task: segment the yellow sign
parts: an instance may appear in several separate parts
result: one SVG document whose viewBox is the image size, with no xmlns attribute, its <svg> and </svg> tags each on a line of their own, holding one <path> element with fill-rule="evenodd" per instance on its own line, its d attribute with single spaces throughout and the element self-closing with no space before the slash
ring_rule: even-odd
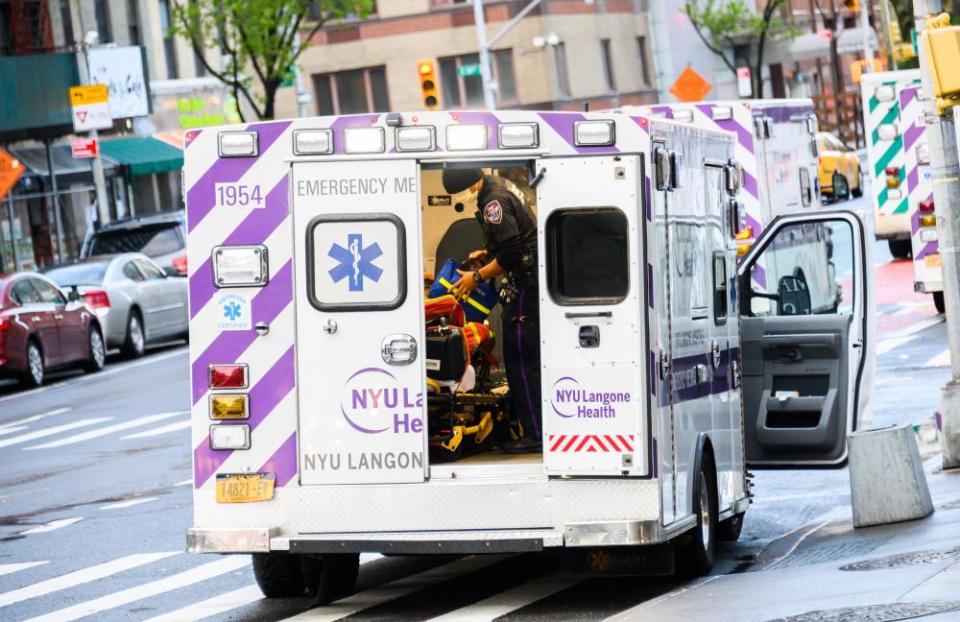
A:
<svg viewBox="0 0 960 622">
<path fill-rule="evenodd" d="M 14 186 L 25 171 L 25 166 L 15 158 L 7 151 L 0 149 L 0 199 L 2 199 Z"/>
<path fill-rule="evenodd" d="M 74 106 L 88 104 L 107 103 L 109 98 L 109 92 L 107 86 L 102 84 L 96 84 L 94 85 L 69 87 L 71 105 Z"/>
</svg>

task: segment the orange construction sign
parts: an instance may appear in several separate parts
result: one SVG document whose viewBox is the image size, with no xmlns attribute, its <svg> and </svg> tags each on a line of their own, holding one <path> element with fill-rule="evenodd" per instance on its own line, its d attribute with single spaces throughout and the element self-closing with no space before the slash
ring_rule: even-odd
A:
<svg viewBox="0 0 960 622">
<path fill-rule="evenodd" d="M 2 200 L 6 195 L 15 185 L 26 169 L 22 163 L 8 152 L 0 148 L 0 200 Z"/>
<path fill-rule="evenodd" d="M 712 85 L 697 72 L 689 66 L 687 66 L 670 88 L 669 92 L 681 102 L 695 102 L 702 101 L 712 89 Z"/>
</svg>

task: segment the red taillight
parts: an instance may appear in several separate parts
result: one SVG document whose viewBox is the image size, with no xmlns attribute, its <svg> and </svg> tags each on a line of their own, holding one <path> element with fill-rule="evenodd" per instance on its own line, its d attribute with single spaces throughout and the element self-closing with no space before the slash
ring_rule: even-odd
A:
<svg viewBox="0 0 960 622">
<path fill-rule="evenodd" d="M 935 211 L 935 207 L 933 199 L 930 199 L 919 202 L 919 211 L 923 213 L 932 213 Z"/>
<path fill-rule="evenodd" d="M 209 386 L 213 389 L 230 389 L 243 388 L 247 385 L 246 372 L 246 365 L 242 364 L 234 364 L 232 365 L 211 365 L 209 368 Z"/>
<path fill-rule="evenodd" d="M 187 275 L 187 258 L 184 254 L 183 256 L 179 256 L 173 259 L 171 263 L 174 268 L 178 274 L 183 275 Z"/>
<path fill-rule="evenodd" d="M 894 176 L 899 177 L 900 172 L 900 168 L 898 167 L 887 167 L 885 170 L 885 174 L 889 176 Z"/>
<path fill-rule="evenodd" d="M 0 331 L 3 331 L 7 329 L 10 324 L 10 316 L 0 316 Z"/>
<path fill-rule="evenodd" d="M 99 309 L 108 309 L 110 306 L 110 301 L 107 292 L 99 290 L 85 292 L 83 295 L 84 300 L 87 306 L 94 310 Z"/>
</svg>

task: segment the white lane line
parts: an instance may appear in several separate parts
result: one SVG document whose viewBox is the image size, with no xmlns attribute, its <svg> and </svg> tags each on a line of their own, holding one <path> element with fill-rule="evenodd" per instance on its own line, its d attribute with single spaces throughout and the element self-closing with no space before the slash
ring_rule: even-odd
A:
<svg viewBox="0 0 960 622">
<path fill-rule="evenodd" d="M 515 587 L 467 606 L 431 619 L 430 622 L 486 622 L 502 616 L 582 582 L 585 577 L 544 577 Z"/>
<path fill-rule="evenodd" d="M 113 417 L 95 417 L 83 419 L 66 424 L 43 429 L 28 433 L 22 435 L 0 440 L 0 448 L 32 441 L 41 438 L 54 435 L 59 433 L 108 421 Z"/>
<path fill-rule="evenodd" d="M 950 354 L 949 350 L 944 350 L 944 351 L 928 360 L 923 366 L 924 368 L 941 367 L 950 367 L 951 363 Z"/>
<path fill-rule="evenodd" d="M 945 321 L 944 316 L 940 316 L 913 323 L 901 330 L 885 335 L 884 339 L 890 339 L 908 336 L 915 334 Z"/>
<path fill-rule="evenodd" d="M 22 431 L 27 429 L 30 427 L 25 425 L 15 426 L 4 427 L 0 428 L 0 436 L 3 436 Z"/>
<path fill-rule="evenodd" d="M 138 367 L 148 365 L 178 356 L 188 355 L 188 347 L 184 347 L 165 353 L 147 357 L 138 361 L 123 364 L 113 365 L 95 374 L 87 374 L 55 383 L 47 384 L 38 388 L 20 392 L 0 398 L 0 403 L 16 400 L 36 394 L 43 391 L 49 395 L 51 390 L 97 380 Z"/>
<path fill-rule="evenodd" d="M 904 337 L 888 338 L 884 339 L 879 342 L 876 348 L 875 356 L 881 356 L 896 348 L 897 348 L 913 340 L 915 337 L 914 335 L 902 336 Z"/>
<path fill-rule="evenodd" d="M 193 479 L 188 479 L 180 481 L 172 485 L 175 487 L 179 487 L 193 485 L 194 481 Z"/>
<path fill-rule="evenodd" d="M 0 430 L 5 430 L 11 426 L 18 426 L 38 421 L 48 417 L 59 415 L 74 410 L 70 407 L 61 407 L 46 412 L 30 416 L 9 422 L 0 425 Z"/>
<path fill-rule="evenodd" d="M 100 507 L 100 510 L 106 510 L 123 509 L 157 500 L 159 497 L 139 497 L 120 502 L 109 504 Z"/>
<path fill-rule="evenodd" d="M 156 561 L 177 555 L 178 552 L 135 554 L 113 560 L 43 581 L 15 590 L 0 594 L 0 607 L 8 606 L 22 601 L 47 595 L 54 592 L 94 581 Z"/>
<path fill-rule="evenodd" d="M 428 586 L 481 569 L 509 557 L 508 555 L 484 555 L 464 558 L 387 584 L 379 587 L 356 594 L 320 608 L 309 610 L 280 622 L 333 622 L 338 619 L 403 596 Z"/>
<path fill-rule="evenodd" d="M 258 586 L 254 584 L 216 596 L 165 614 L 150 618 L 144 622 L 180 622 L 189 621 L 194 622 L 244 606 L 262 599 L 263 596 Z"/>
<path fill-rule="evenodd" d="M 183 572 L 137 586 L 112 593 L 104 596 L 32 618 L 27 622 L 69 622 L 164 593 L 192 585 L 239 569 L 249 565 L 249 555 L 231 556 L 195 567 Z"/>
<path fill-rule="evenodd" d="M 183 421 L 180 421 L 156 428 L 120 437 L 123 439 L 135 439 L 151 437 L 190 428 L 192 424 L 189 418 Z"/>
<path fill-rule="evenodd" d="M 16 563 L 0 564 L 0 576 L 16 572 L 49 563 L 48 561 L 38 561 L 34 562 L 28 562 Z"/>
<path fill-rule="evenodd" d="M 83 520 L 83 517 L 72 517 L 68 518 L 54 520 L 42 525 L 20 532 L 20 535 L 31 535 L 50 532 L 69 526 Z"/>
<path fill-rule="evenodd" d="M 161 413 L 142 417 L 110 426 L 92 430 L 54 441 L 24 448 L 24 452 L 41 449 L 47 449 L 71 445 L 129 429 L 146 425 L 174 417 L 184 415 L 186 411 L 175 411 L 173 412 Z"/>
</svg>

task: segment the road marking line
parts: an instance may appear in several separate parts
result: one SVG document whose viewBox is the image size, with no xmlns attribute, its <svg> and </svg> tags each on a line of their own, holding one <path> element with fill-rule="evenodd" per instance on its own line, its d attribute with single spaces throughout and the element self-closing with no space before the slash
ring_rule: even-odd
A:
<svg viewBox="0 0 960 622">
<path fill-rule="evenodd" d="M 140 497 L 138 498 L 130 499 L 126 501 L 119 502 L 106 505 L 100 507 L 101 511 L 105 510 L 122 509 L 145 503 L 147 503 L 158 499 L 158 497 Z"/>
<path fill-rule="evenodd" d="M 201 565 L 173 575 L 138 586 L 118 591 L 104 596 L 32 618 L 27 622 L 69 622 L 131 603 L 195 584 L 239 569 L 250 564 L 248 555 L 231 556 Z"/>
<path fill-rule="evenodd" d="M 151 364 L 178 356 L 188 354 L 188 348 L 184 346 L 179 349 L 156 355 L 133 362 L 118 365 L 114 365 L 95 374 L 87 374 L 55 383 L 47 384 L 41 387 L 16 393 L 5 397 L 0 397 L 0 403 L 30 396 L 43 391 L 49 392 L 50 390 L 101 379 L 127 370 Z"/>
<path fill-rule="evenodd" d="M 466 574 L 484 568 L 509 557 L 509 555 L 483 555 L 464 558 L 426 571 L 409 576 L 373 589 L 356 594 L 320 608 L 310 610 L 286 619 L 280 622 L 331 622 L 371 607 L 379 605 L 448 579 Z"/>
<path fill-rule="evenodd" d="M 39 430 L 18 436 L 0 440 L 0 448 L 23 443 L 50 436 L 74 429 L 93 425 L 111 420 L 113 417 L 97 417 L 83 419 L 69 423 Z"/>
<path fill-rule="evenodd" d="M 74 410 L 70 407 L 61 407 L 46 412 L 30 416 L 16 420 L 0 425 L 0 430 L 4 430 L 0 434 L 7 433 L 4 431 L 11 426 L 18 426 L 38 421 L 48 417 L 59 415 Z"/>
<path fill-rule="evenodd" d="M 877 356 L 881 356 L 896 348 L 897 348 L 911 341 L 916 338 L 915 335 L 907 335 L 907 336 L 892 338 L 887 338 L 880 341 L 877 345 L 875 355 Z"/>
<path fill-rule="evenodd" d="M 189 486 L 193 485 L 194 481 L 193 479 L 188 479 L 180 481 L 172 485 L 175 487 Z"/>
<path fill-rule="evenodd" d="M 16 426 L 6 427 L 0 428 L 0 436 L 2 436 L 18 432 L 25 430 L 29 428 L 29 426 L 24 425 L 20 426 Z"/>
<path fill-rule="evenodd" d="M 162 413 L 142 417 L 110 426 L 96 429 L 39 445 L 23 448 L 24 451 L 55 448 L 78 443 L 108 435 L 117 432 L 171 418 L 177 416 L 182 416 L 187 411 L 176 411 L 172 412 Z"/>
<path fill-rule="evenodd" d="M 431 619 L 430 622 L 453 622 L 457 621 L 472 622 L 485 622 L 504 615 L 547 597 L 584 581 L 586 577 L 543 577 L 504 591 L 472 604 Z"/>
<path fill-rule="evenodd" d="M 192 424 L 189 418 L 185 420 L 172 423 L 161 427 L 120 437 L 123 439 L 135 439 L 151 437 L 185 429 L 190 428 Z"/>
<path fill-rule="evenodd" d="M 884 338 L 889 339 L 897 338 L 915 334 L 945 321 L 943 316 L 940 316 L 914 323 L 898 331 L 886 335 Z"/>
<path fill-rule="evenodd" d="M 50 532 L 69 526 L 83 520 L 83 517 L 72 517 L 70 518 L 58 519 L 47 523 L 43 525 L 32 528 L 22 532 L 18 535 L 31 535 Z"/>
<path fill-rule="evenodd" d="M 144 622 L 182 622 L 187 620 L 194 622 L 244 606 L 262 599 L 263 596 L 258 586 L 254 584 L 204 600 L 169 613 L 150 618 Z"/>
<path fill-rule="evenodd" d="M 47 595 L 51 593 L 94 581 L 156 561 L 176 555 L 180 552 L 164 552 L 158 553 L 135 554 L 113 560 L 56 577 L 27 586 L 23 588 L 0 594 L 0 607 L 8 606 L 22 601 Z"/>
<path fill-rule="evenodd" d="M 923 366 L 924 368 L 941 367 L 951 367 L 951 362 L 949 349 L 944 351 L 928 360 Z"/>
<path fill-rule="evenodd" d="M 0 576 L 16 572 L 49 563 L 48 561 L 38 561 L 34 562 L 28 562 L 16 563 L 0 564 Z"/>
</svg>

